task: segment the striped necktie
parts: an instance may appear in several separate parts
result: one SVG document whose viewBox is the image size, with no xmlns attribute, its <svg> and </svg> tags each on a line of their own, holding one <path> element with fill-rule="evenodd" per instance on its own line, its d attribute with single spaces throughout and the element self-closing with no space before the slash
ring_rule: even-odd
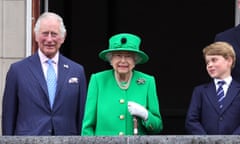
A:
<svg viewBox="0 0 240 144">
<path fill-rule="evenodd" d="M 224 91 L 222 86 L 227 82 L 223 81 L 218 81 L 218 83 L 216 83 L 220 86 L 219 87 L 217 90 L 217 97 L 219 105 L 219 108 L 222 109 L 223 107 L 223 102 L 222 104 L 224 97 L 225 99 L 224 95 Z"/>
<path fill-rule="evenodd" d="M 50 58 L 47 62 L 48 63 L 47 76 L 47 82 L 49 97 L 50 104 L 51 108 L 52 108 L 55 96 L 57 81 L 56 74 L 53 66 L 53 62 Z"/>
</svg>

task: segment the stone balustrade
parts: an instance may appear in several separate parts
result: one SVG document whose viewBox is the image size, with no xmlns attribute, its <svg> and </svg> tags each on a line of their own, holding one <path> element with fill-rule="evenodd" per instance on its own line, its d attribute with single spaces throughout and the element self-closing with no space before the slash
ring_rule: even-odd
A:
<svg viewBox="0 0 240 144">
<path fill-rule="evenodd" d="M 201 136 L 195 135 L 197 136 L 187 135 L 160 135 L 156 136 L 110 136 L 112 137 L 105 136 L 107 137 L 100 136 L 102 137 L 96 136 L 98 137 L 90 136 L 37 136 L 0 136 L 0 144 L 240 144 L 240 136 L 234 135 L 217 135 L 211 136 L 207 135 L 205 136 Z"/>
</svg>

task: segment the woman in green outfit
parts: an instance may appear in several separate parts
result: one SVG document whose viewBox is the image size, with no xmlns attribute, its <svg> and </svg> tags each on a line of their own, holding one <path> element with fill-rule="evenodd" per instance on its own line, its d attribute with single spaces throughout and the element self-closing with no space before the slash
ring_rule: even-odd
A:
<svg viewBox="0 0 240 144">
<path fill-rule="evenodd" d="M 128 33 L 121 33 L 113 36 L 109 39 L 109 48 L 99 53 L 99 57 L 103 60 L 109 62 L 113 69 L 107 70 L 93 74 L 91 76 L 89 84 L 86 103 L 81 135 L 86 136 L 103 136 L 126 135 L 131 135 L 136 134 L 140 135 L 157 134 L 162 131 L 163 127 L 162 119 L 160 113 L 155 81 L 154 77 L 136 70 L 134 68 L 136 64 L 142 64 L 148 61 L 148 55 L 139 49 L 141 40 L 138 36 Z M 137 119 L 137 124 L 133 121 Z"/>
</svg>

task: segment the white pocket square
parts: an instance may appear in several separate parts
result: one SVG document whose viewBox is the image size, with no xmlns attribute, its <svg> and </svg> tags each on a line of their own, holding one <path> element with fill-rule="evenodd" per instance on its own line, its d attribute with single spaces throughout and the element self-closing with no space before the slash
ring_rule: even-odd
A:
<svg viewBox="0 0 240 144">
<path fill-rule="evenodd" d="M 69 79 L 68 83 L 78 83 L 78 78 L 77 77 L 73 77 Z"/>
</svg>

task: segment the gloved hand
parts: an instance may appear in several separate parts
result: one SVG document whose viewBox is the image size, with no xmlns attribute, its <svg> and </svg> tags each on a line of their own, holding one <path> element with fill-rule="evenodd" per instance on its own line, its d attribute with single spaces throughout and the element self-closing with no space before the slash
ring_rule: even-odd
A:
<svg viewBox="0 0 240 144">
<path fill-rule="evenodd" d="M 131 101 L 129 101 L 128 104 L 128 111 L 129 111 L 131 115 L 137 116 L 143 119 L 143 120 L 147 120 L 148 118 L 148 113 L 147 109 L 142 106 L 139 104 L 135 102 Z"/>
</svg>

